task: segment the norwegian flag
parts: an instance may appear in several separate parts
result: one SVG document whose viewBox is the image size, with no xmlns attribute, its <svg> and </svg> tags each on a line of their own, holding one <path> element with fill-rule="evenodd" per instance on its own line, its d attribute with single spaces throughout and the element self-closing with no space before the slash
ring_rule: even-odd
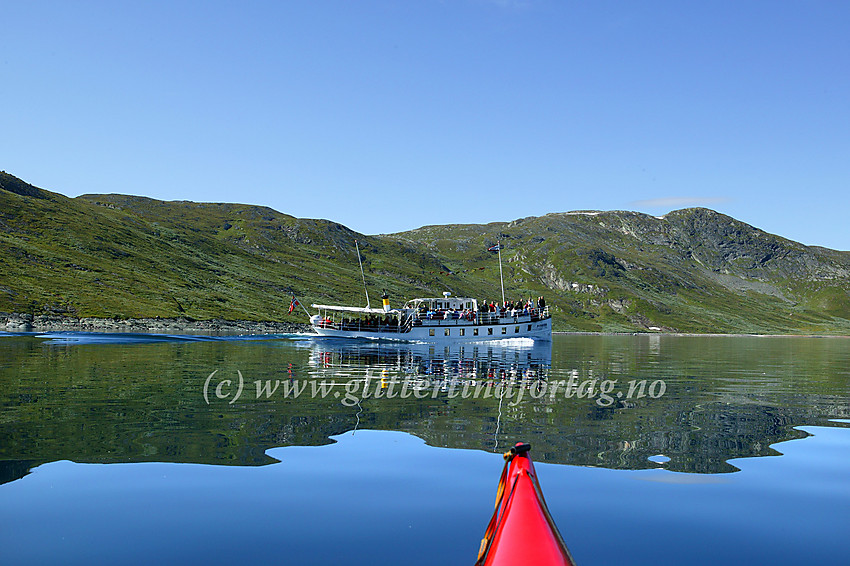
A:
<svg viewBox="0 0 850 566">
<path fill-rule="evenodd" d="M 291 314 L 295 308 L 299 304 L 295 297 L 293 295 L 291 301 L 288 311 L 288 314 Z"/>
<path fill-rule="evenodd" d="M 497 251 L 505 248 L 504 247 L 504 246 L 500 244 L 498 244 L 488 248 L 488 251 Z"/>
</svg>

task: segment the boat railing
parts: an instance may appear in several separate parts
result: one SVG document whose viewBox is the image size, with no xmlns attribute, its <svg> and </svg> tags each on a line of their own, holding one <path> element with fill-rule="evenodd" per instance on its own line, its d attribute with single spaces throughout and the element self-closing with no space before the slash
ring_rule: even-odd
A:
<svg viewBox="0 0 850 566">
<path fill-rule="evenodd" d="M 344 331 L 355 331 L 387 333 L 407 333 L 415 326 L 442 326 L 491 325 L 533 322 L 549 318 L 549 309 L 547 305 L 544 309 L 535 309 L 519 311 L 484 312 L 470 311 L 463 312 L 443 311 L 432 311 L 428 312 L 416 311 L 402 316 L 401 320 L 393 319 L 388 323 L 384 320 L 376 322 L 359 319 L 344 319 L 340 321 L 324 318 L 318 325 L 318 327 Z"/>
<path fill-rule="evenodd" d="M 481 312 L 475 311 L 458 312 L 454 311 L 418 311 L 413 316 L 413 325 L 432 325 L 437 326 L 474 324 L 475 325 L 507 324 L 521 322 L 533 322 L 549 318 L 548 305 L 542 309 L 518 310 L 494 312 L 490 311 Z"/>
<path fill-rule="evenodd" d="M 400 327 L 400 332 L 409 332 L 417 322 L 415 315 L 411 313 L 405 317 L 404 321 Z"/>
<path fill-rule="evenodd" d="M 413 325 L 413 317 L 408 317 L 400 323 L 394 320 L 389 323 L 382 321 L 377 323 L 361 320 L 363 319 L 345 319 L 341 321 L 325 319 L 318 323 L 319 328 L 326 328 L 336 330 L 346 331 L 390 333 L 404 333 L 409 331 Z"/>
</svg>

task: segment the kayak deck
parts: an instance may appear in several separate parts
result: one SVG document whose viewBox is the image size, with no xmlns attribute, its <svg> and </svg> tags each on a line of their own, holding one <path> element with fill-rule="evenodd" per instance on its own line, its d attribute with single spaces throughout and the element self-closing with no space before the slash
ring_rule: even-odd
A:
<svg viewBox="0 0 850 566">
<path fill-rule="evenodd" d="M 539 566 L 559 565 L 572 566 L 574 562 L 548 510 L 531 460 L 528 454 L 531 445 L 519 443 L 505 455 L 506 462 L 500 480 L 495 509 L 481 546 L 476 566 L 494 566 L 528 564 Z"/>
</svg>

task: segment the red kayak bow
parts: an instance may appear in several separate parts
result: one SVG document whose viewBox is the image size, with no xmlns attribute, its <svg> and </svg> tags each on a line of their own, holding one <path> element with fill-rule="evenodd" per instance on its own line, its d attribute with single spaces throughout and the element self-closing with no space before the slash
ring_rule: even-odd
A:
<svg viewBox="0 0 850 566">
<path fill-rule="evenodd" d="M 528 455 L 530 444 L 519 443 L 504 455 L 506 462 L 500 479 L 494 512 L 481 543 L 478 560 L 475 566 L 513 566 L 522 565 L 547 566 L 552 565 L 573 566 L 574 562 L 548 510 L 539 485 L 532 461 Z"/>
</svg>

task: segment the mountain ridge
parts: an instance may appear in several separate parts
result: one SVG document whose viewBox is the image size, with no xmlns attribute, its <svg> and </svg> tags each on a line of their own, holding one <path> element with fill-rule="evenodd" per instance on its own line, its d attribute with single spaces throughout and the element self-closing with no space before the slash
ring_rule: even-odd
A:
<svg viewBox="0 0 850 566">
<path fill-rule="evenodd" d="M 161 200 L 122 194 L 87 194 L 72 199 L 28 184 L 4 172 L 0 176 L 0 311 L 118 318 L 190 316 L 197 319 L 286 320 L 290 294 L 296 294 L 303 302 L 360 304 L 365 302 L 353 240 L 359 241 L 371 295 L 386 289 L 396 301 L 415 296 L 437 296 L 444 291 L 489 300 L 500 299 L 498 265 L 488 247 L 502 241 L 506 293 L 510 299 L 547 295 L 558 330 L 630 332 L 647 331 L 850 334 L 850 253 L 791 241 L 707 208 L 681 209 L 660 217 L 629 211 L 570 211 L 484 224 L 430 225 L 394 234 L 363 235 L 331 220 L 298 218 L 260 205 Z"/>
</svg>

